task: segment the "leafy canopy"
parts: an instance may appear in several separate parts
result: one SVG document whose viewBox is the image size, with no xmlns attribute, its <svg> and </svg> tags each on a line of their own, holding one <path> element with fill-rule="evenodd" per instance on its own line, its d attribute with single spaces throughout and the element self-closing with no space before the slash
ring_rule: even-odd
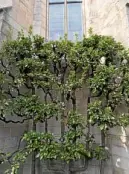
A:
<svg viewBox="0 0 129 174">
<path fill-rule="evenodd" d="M 19 148 L 13 155 L 9 155 L 4 159 L 2 154 L 3 161 L 10 161 L 12 174 L 17 174 L 21 163 L 24 163 L 27 157 L 34 152 L 36 152 L 36 158 L 40 158 L 40 160 L 48 160 L 56 159 L 68 162 L 83 158 L 90 159 L 94 158 L 98 159 L 105 159 L 106 157 L 105 147 L 96 144 L 93 137 L 92 132 L 89 132 L 89 126 L 97 126 L 106 135 L 108 130 L 116 126 L 127 126 L 129 122 L 128 108 L 129 100 L 129 52 L 123 47 L 121 43 L 116 42 L 112 37 L 107 36 L 93 35 L 80 41 L 73 43 L 65 38 L 58 41 L 51 41 L 47 42 L 40 36 L 35 36 L 30 32 L 27 37 L 21 32 L 16 40 L 4 42 L 3 46 L 0 51 L 0 94 L 0 121 L 7 123 L 23 123 L 28 120 L 33 120 L 33 124 L 41 123 L 45 123 L 45 132 L 41 133 L 33 130 L 24 134 L 21 140 L 26 142 L 25 148 Z M 56 138 L 54 134 L 49 133 L 47 120 L 54 118 L 61 121 L 61 134 L 59 138 Z M 88 103 L 83 103 L 87 109 L 88 108 L 86 113 L 80 111 L 77 104 L 78 100 L 77 95 L 77 90 L 87 90 Z M 118 108 L 123 105 L 127 109 L 121 110 Z M 69 107 L 67 106 L 71 103 Z"/>
</svg>

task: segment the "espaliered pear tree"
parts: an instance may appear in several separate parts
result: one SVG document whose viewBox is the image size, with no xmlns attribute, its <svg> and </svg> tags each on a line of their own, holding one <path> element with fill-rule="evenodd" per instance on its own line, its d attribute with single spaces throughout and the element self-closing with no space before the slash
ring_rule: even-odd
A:
<svg viewBox="0 0 129 174">
<path fill-rule="evenodd" d="M 58 160 L 69 163 L 81 159 L 90 160 L 94 158 L 101 160 L 100 173 L 104 174 L 104 161 L 107 157 L 106 144 L 106 136 L 109 130 L 116 126 L 127 126 L 129 122 L 129 118 L 128 111 L 123 110 L 119 110 L 120 106 L 125 105 L 128 109 L 129 95 L 129 77 L 129 58 L 128 51 L 121 44 L 116 42 L 113 38 L 105 36 L 93 35 L 80 41 L 73 42 L 69 41 L 65 38 L 58 41 L 51 41 L 47 42 L 40 36 L 35 36 L 30 32 L 27 37 L 21 32 L 16 40 L 4 42 L 0 52 L 0 97 L 0 120 L 1 122 L 18 124 L 17 123 L 25 124 L 23 123 L 27 121 L 32 121 L 32 131 L 26 133 L 21 137 L 21 141 L 25 141 L 25 146 L 20 149 L 20 141 L 19 144 L 19 148 L 12 154 L 5 154 L 1 151 L 1 162 L 10 162 L 11 170 L 6 171 L 7 173 L 18 174 L 20 166 L 25 163 L 28 156 L 32 154 L 32 174 L 35 174 L 36 170 L 35 162 L 38 157 L 41 160 Z M 52 118 L 57 119 L 60 123 L 61 128 L 60 137 L 57 139 L 53 133 L 49 132 L 48 125 L 48 120 Z M 87 102 L 82 104 L 87 108 L 86 113 L 80 111 L 77 104 L 78 103 L 77 92 L 78 90 L 82 91 L 87 89 Z M 96 144 L 90 128 L 93 127 L 91 126 L 100 128 L 101 136 L 101 144 Z M 37 131 L 37 123 L 44 123 L 45 127 L 45 131 L 41 133 Z M 70 166 L 68 171 L 72 172 Z M 86 170 L 85 166 L 82 170 Z M 39 90 L 42 95 L 39 95 Z"/>
</svg>

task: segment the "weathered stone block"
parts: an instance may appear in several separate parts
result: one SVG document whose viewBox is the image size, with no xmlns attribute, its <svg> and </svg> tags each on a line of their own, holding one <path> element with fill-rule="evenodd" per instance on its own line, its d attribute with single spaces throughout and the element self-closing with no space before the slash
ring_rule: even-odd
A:
<svg viewBox="0 0 129 174">
<path fill-rule="evenodd" d="M 112 154 L 115 155 L 119 156 L 120 157 L 129 158 L 129 153 L 128 149 L 127 149 L 123 147 L 116 146 L 112 146 Z"/>
<path fill-rule="evenodd" d="M 10 132 L 11 134 L 10 128 L 4 128 L 6 127 L 1 128 L 0 126 L 0 138 L 3 138 L 10 137 Z"/>
<path fill-rule="evenodd" d="M 8 137 L 10 138 L 5 138 L 5 143 L 4 147 L 6 148 L 10 148 L 18 146 L 17 145 L 18 138 L 16 137 Z"/>
<path fill-rule="evenodd" d="M 112 163 L 114 164 L 111 164 L 117 168 L 126 169 L 124 170 L 129 170 L 129 159 L 127 158 L 114 155 L 112 157 Z"/>
<path fill-rule="evenodd" d="M 5 8 L 12 7 L 12 0 L 0 0 L 0 8 Z"/>
</svg>

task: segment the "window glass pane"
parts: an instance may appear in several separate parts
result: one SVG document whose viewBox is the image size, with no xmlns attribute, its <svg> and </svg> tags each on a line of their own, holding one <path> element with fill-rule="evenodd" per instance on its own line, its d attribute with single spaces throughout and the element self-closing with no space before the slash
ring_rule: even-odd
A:
<svg viewBox="0 0 129 174">
<path fill-rule="evenodd" d="M 77 34 L 79 39 L 83 38 L 82 37 L 82 32 L 83 34 L 82 27 L 82 4 L 80 3 L 70 3 L 72 4 L 68 4 L 68 38 L 71 40 L 73 40 L 75 36 L 75 34 Z"/>
<path fill-rule="evenodd" d="M 49 5 L 49 39 L 53 40 L 60 39 L 58 38 L 63 37 L 64 33 L 64 4 L 55 4 L 53 5 Z"/>
<path fill-rule="evenodd" d="M 59 31 L 51 31 L 49 34 L 49 39 L 52 40 L 56 40 L 60 39 L 60 36 L 61 38 L 64 34 L 64 32 L 62 31 L 57 30 Z"/>
<path fill-rule="evenodd" d="M 49 3 L 53 3 L 60 2 L 64 2 L 64 0 L 49 0 Z"/>
<path fill-rule="evenodd" d="M 77 32 L 73 31 L 69 31 L 68 35 L 68 39 L 73 41 L 76 40 L 76 34 L 78 38 L 80 41 L 82 38 L 82 32 L 80 31 L 75 31 Z"/>
</svg>

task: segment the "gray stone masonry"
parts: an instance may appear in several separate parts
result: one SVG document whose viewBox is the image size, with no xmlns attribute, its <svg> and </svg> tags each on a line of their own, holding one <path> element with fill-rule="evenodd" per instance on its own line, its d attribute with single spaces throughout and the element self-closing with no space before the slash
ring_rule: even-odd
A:
<svg viewBox="0 0 129 174">
<path fill-rule="evenodd" d="M 84 33 L 88 36 L 88 29 L 92 26 L 94 33 L 113 36 L 117 40 L 122 42 L 125 46 L 129 47 L 129 0 L 83 0 L 83 25 Z M 3 11 L 0 10 L 0 41 L 6 38 L 8 32 L 11 26 L 13 33 L 13 38 L 17 37 L 17 32 L 22 28 L 26 33 L 28 30 L 30 25 L 32 25 L 35 34 L 39 34 L 47 38 L 48 26 L 48 21 L 47 23 L 48 16 L 47 12 L 48 12 L 47 4 L 47 0 L 0 0 L 0 9 L 5 8 L 3 17 Z M 107 146 L 112 155 L 110 159 L 105 163 L 105 174 L 129 174 L 129 128 L 125 129 L 121 128 L 115 128 L 110 131 L 107 140 Z M 21 135 L 27 130 L 31 129 L 31 124 L 27 122 L 23 125 L 5 124 L 0 121 L 0 149 L 9 152 L 13 152 L 18 146 L 18 142 Z M 68 170 L 66 166 L 65 170 L 59 162 L 55 164 L 45 164 L 47 163 L 37 161 L 37 174 L 67 174 Z M 100 165 L 99 161 L 93 160 L 89 162 L 86 170 L 78 172 L 74 172 L 74 174 L 100 174 Z M 80 111 L 85 114 L 87 109 L 85 104 L 87 99 L 87 94 L 86 89 L 82 91 L 78 91 L 78 99 L 77 104 Z M 56 122 L 53 118 L 49 122 L 49 131 L 54 133 L 58 138 L 60 134 L 60 121 Z M 31 174 L 31 155 L 19 173 L 20 174 Z M 100 131 L 95 127 L 92 131 L 94 135 L 97 142 L 100 143 Z M 7 169 L 8 164 L 0 166 L 0 174 L 3 174 L 5 169 Z M 44 125 L 38 123 L 37 130 L 41 132 L 44 131 Z"/>
</svg>

